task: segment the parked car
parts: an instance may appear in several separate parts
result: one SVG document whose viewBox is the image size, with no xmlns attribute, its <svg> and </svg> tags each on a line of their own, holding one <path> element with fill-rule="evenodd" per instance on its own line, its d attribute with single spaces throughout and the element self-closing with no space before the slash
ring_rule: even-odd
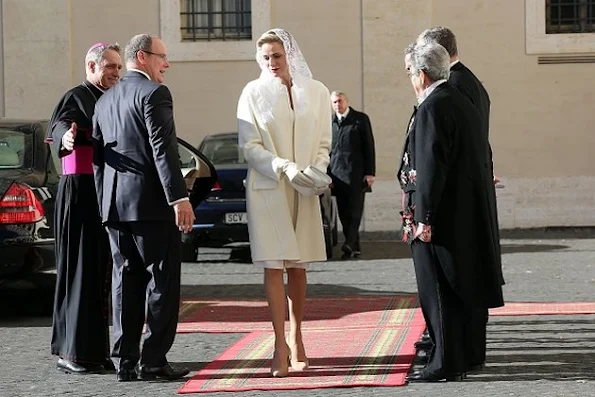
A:
<svg viewBox="0 0 595 397">
<path fill-rule="evenodd" d="M 1 119 L 0 124 L 0 279 L 26 274 L 47 269 L 55 265 L 53 224 L 54 204 L 59 177 L 51 158 L 49 146 L 43 142 L 48 121 L 28 120 L 15 120 Z"/>
<path fill-rule="evenodd" d="M 0 279 L 25 275 L 35 272 L 53 268 L 55 263 L 53 223 L 54 225 L 54 207 L 61 168 L 61 163 L 57 155 L 44 140 L 48 121 L 20 120 L 1 119 L 0 124 Z M 197 206 L 210 191 L 217 178 L 215 169 L 205 157 L 184 140 L 178 139 L 180 162 L 192 205 Z"/>
<path fill-rule="evenodd" d="M 248 166 L 238 145 L 238 133 L 219 133 L 206 136 L 197 149 L 212 163 L 216 170 L 218 178 L 210 193 L 206 196 L 205 200 L 195 207 L 195 214 L 196 218 L 192 232 L 183 236 L 183 261 L 196 261 L 199 247 L 223 248 L 228 247 L 248 247 L 249 240 L 247 223 L 245 182 Z M 335 201 L 329 189 L 320 197 L 325 238 L 327 257 L 332 258 L 333 248 L 337 243 L 337 213 Z"/>
</svg>

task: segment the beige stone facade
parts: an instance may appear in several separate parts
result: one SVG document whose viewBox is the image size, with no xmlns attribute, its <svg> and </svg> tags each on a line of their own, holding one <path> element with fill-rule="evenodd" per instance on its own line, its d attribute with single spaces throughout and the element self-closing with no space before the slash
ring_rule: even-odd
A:
<svg viewBox="0 0 595 397">
<path fill-rule="evenodd" d="M 364 226 L 368 230 L 391 230 L 398 224 L 399 193 L 394 177 L 405 128 L 415 99 L 402 64 L 402 49 L 425 28 L 436 25 L 448 25 L 457 35 L 461 59 L 484 83 L 492 99 L 491 136 L 496 172 L 502 177 L 505 188 L 498 190 L 501 224 L 505 228 L 550 226 L 595 225 L 595 113 L 592 108 L 595 102 L 594 63 L 538 64 L 539 56 L 595 55 L 595 34 L 570 35 L 544 35 L 544 0 L 252 0 L 254 35 L 269 27 L 283 27 L 295 34 L 315 76 L 330 88 L 347 92 L 354 107 L 370 114 L 376 139 L 378 180 L 373 193 L 368 196 Z M 181 43 L 179 39 L 179 0 L 138 0 L 93 2 L 85 0 L 0 0 L 0 117 L 48 117 L 56 101 L 64 91 L 84 78 L 84 52 L 96 41 L 117 41 L 123 44 L 134 34 L 144 32 L 161 34 L 169 48 L 172 64 L 165 79 L 174 96 L 178 135 L 197 145 L 205 134 L 236 130 L 235 111 L 238 95 L 247 81 L 257 77 L 259 70 L 253 59 L 253 42 Z"/>
</svg>

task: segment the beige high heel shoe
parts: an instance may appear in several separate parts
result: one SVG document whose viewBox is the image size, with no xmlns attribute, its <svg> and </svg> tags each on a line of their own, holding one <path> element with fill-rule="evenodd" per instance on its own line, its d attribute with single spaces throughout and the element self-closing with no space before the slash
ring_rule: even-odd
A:
<svg viewBox="0 0 595 397">
<path fill-rule="evenodd" d="M 307 357 L 304 361 L 298 361 L 297 358 L 294 360 L 291 354 L 291 349 L 289 350 L 290 354 L 290 365 L 293 371 L 303 371 L 308 369 L 309 367 L 309 361 Z M 296 351 L 296 356 L 297 354 L 297 349 Z"/>
<path fill-rule="evenodd" d="M 278 368 L 274 366 L 274 356 L 273 359 L 273 363 L 271 367 L 270 372 L 271 376 L 276 378 L 287 377 L 289 372 L 289 367 L 291 363 L 291 351 L 287 345 L 288 352 L 287 361 L 285 362 L 286 366 L 284 367 L 278 367 Z"/>
</svg>

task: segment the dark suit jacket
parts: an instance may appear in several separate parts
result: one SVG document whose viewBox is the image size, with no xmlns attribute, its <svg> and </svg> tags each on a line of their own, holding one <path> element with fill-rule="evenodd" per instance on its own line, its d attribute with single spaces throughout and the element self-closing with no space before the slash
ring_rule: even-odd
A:
<svg viewBox="0 0 595 397">
<path fill-rule="evenodd" d="M 470 69 L 467 68 L 461 61 L 452 66 L 448 82 L 456 88 L 470 100 L 479 112 L 484 129 L 483 131 L 486 135 L 486 139 L 490 139 L 489 138 L 490 98 L 483 85 Z"/>
<path fill-rule="evenodd" d="M 172 97 L 167 87 L 154 82 L 137 72 L 129 71 L 116 85 L 105 93 L 97 103 L 93 123 L 94 163 L 95 181 L 102 221 L 174 221 L 174 213 L 170 203 L 187 196 L 186 186 L 181 173 L 173 113 Z"/>
<path fill-rule="evenodd" d="M 492 149 L 489 143 L 489 128 L 490 108 L 491 102 L 488 94 L 480 80 L 474 75 L 472 71 L 459 61 L 459 62 L 452 66 L 450 76 L 448 82 L 452 85 L 470 100 L 478 111 L 482 122 L 482 132 L 485 136 L 490 163 L 490 169 L 493 175 Z M 495 239 L 499 240 L 499 229 L 495 188 L 492 187 L 490 197 L 490 206 L 492 217 L 495 219 L 493 233 Z M 504 281 L 501 266 L 501 261 L 499 259 L 497 266 L 500 280 L 503 285 Z M 500 247 L 498 244 L 498 257 L 500 257 Z"/>
<path fill-rule="evenodd" d="M 333 179 L 338 179 L 345 183 L 358 189 L 362 187 L 363 179 L 364 175 L 375 175 L 375 154 L 374 139 L 371 124 L 369 118 L 365 113 L 357 111 L 350 107 L 349 113 L 339 126 L 336 114 L 333 116 L 332 131 L 332 145 L 330 156 L 329 173 Z"/>
<path fill-rule="evenodd" d="M 485 150 L 486 138 L 480 131 L 481 125 L 479 114 L 473 105 L 456 89 L 446 82 L 436 88 L 418 107 L 411 130 L 406 142 L 410 165 L 415 171 L 415 180 L 410 182 L 414 208 L 414 220 L 432 226 L 432 243 L 441 266 L 451 286 L 466 302 L 482 307 L 497 307 L 503 304 L 501 282 L 495 273 L 497 268 L 494 264 L 499 260 L 498 242 L 493 237 L 492 230 L 494 221 L 489 208 L 489 191 L 493 186 L 488 154 Z M 407 168 L 403 163 L 400 168 Z"/>
</svg>

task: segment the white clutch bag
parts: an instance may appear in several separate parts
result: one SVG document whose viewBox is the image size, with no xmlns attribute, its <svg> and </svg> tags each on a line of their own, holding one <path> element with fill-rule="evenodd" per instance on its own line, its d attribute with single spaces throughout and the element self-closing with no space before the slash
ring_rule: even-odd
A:
<svg viewBox="0 0 595 397">
<path fill-rule="evenodd" d="M 317 196 L 321 194 L 328 188 L 332 181 L 332 180 L 326 173 L 311 165 L 309 165 L 302 173 L 309 178 L 312 182 L 312 188 Z"/>
</svg>

